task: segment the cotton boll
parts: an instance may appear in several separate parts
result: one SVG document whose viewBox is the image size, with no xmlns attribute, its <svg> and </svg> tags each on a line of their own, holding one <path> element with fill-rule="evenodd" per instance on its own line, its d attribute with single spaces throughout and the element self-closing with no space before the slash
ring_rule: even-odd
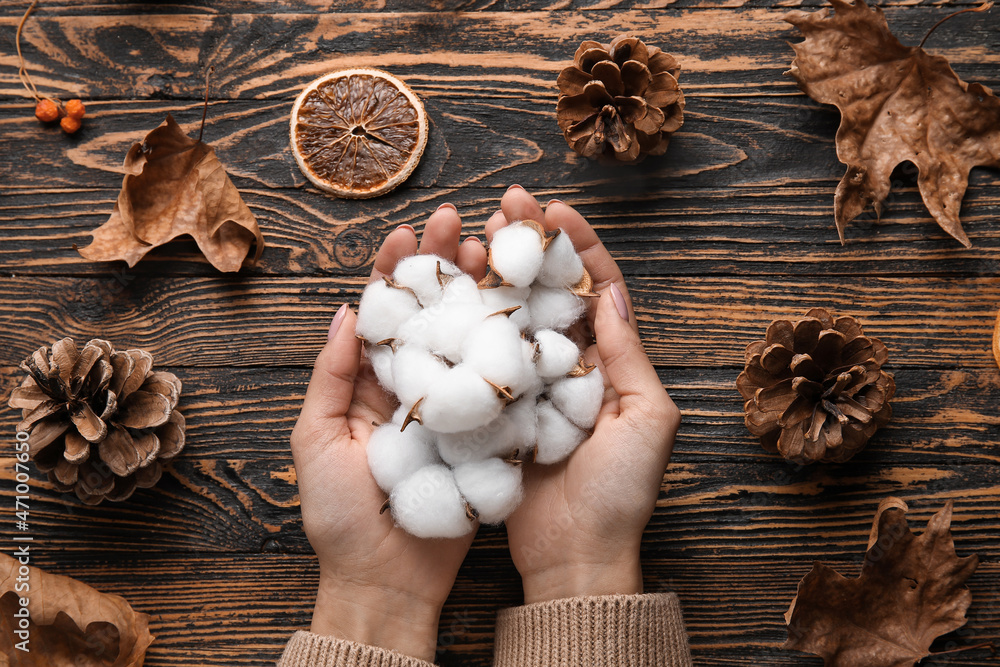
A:
<svg viewBox="0 0 1000 667">
<path fill-rule="evenodd" d="M 389 423 L 376 428 L 371 435 L 367 447 L 367 452 L 369 467 L 376 482 L 386 493 L 390 493 L 397 484 L 425 466 L 440 462 L 431 435 L 426 431 L 414 427 L 420 425 L 409 425 L 405 431 L 400 431 L 400 423 Z"/>
<path fill-rule="evenodd" d="M 535 331 L 543 329 L 564 330 L 573 324 L 583 314 L 584 306 L 582 299 L 568 290 L 539 286 L 532 287 L 528 300 L 531 321 L 530 330 Z"/>
<path fill-rule="evenodd" d="M 482 377 L 497 385 L 509 387 L 515 397 L 525 390 L 532 382 L 533 371 L 531 365 L 525 363 L 523 348 L 524 342 L 516 325 L 503 315 L 495 315 L 484 320 L 468 332 L 461 349 L 461 356 L 463 364 L 471 368 Z"/>
<path fill-rule="evenodd" d="M 380 385 L 388 392 L 395 393 L 395 385 L 392 375 L 392 369 L 393 353 L 390 347 L 386 346 L 365 346 L 365 355 L 367 356 Z"/>
<path fill-rule="evenodd" d="M 493 236 L 490 246 L 490 258 L 492 267 L 501 275 L 506 282 L 516 287 L 528 287 L 534 282 L 541 268 L 544 257 L 542 240 L 535 228 L 515 222 L 497 231 Z"/>
<path fill-rule="evenodd" d="M 444 289 L 441 302 L 446 305 L 452 306 L 459 305 L 471 305 L 478 306 L 482 304 L 482 301 L 479 288 L 475 280 L 470 276 L 463 274 L 453 279 Z"/>
<path fill-rule="evenodd" d="M 414 294 L 408 290 L 390 287 L 382 279 L 367 286 L 362 295 L 358 312 L 356 327 L 356 334 L 373 343 L 395 337 L 398 329 L 406 320 L 419 312 L 420 307 Z"/>
<path fill-rule="evenodd" d="M 410 534 L 422 538 L 455 538 L 472 532 L 477 524 L 466 515 L 465 500 L 459 491 L 452 472 L 446 465 L 434 464 L 423 467 L 400 482 L 394 487 L 390 496 L 390 505 L 395 522 Z"/>
<path fill-rule="evenodd" d="M 543 285 L 556 288 L 566 288 L 574 286 L 583 278 L 584 272 L 583 262 L 576 252 L 571 239 L 566 232 L 562 231 L 559 235 L 554 238 L 546 249 L 544 259 L 537 281 Z"/>
<path fill-rule="evenodd" d="M 593 427 L 603 402 L 604 392 L 603 378 L 596 368 L 586 375 L 579 377 L 569 377 L 558 380 L 549 387 L 549 395 L 554 406 L 565 415 L 568 419 L 581 428 L 588 429 Z"/>
<path fill-rule="evenodd" d="M 405 344 L 396 352 L 392 361 L 392 374 L 395 387 L 395 392 L 400 401 L 401 406 L 409 410 L 417 401 L 426 396 L 432 385 L 446 376 L 449 370 L 447 365 L 428 351 L 416 346 Z"/>
<path fill-rule="evenodd" d="M 543 378 L 556 378 L 565 376 L 577 365 L 580 355 L 580 350 L 574 342 L 560 333 L 550 330 L 540 330 L 535 332 L 534 338 L 539 348 L 538 358 L 535 362 L 536 373 Z"/>
<path fill-rule="evenodd" d="M 480 290 L 481 301 L 490 313 L 496 313 L 516 306 L 518 309 L 508 317 L 521 331 L 525 331 L 530 323 L 530 313 L 527 300 L 531 288 L 503 287 Z"/>
<path fill-rule="evenodd" d="M 573 424 L 557 409 L 548 401 L 541 401 L 537 407 L 537 447 L 535 461 L 541 464 L 553 464 L 563 460 L 573 452 L 580 443 L 587 437 L 587 433 Z"/>
<path fill-rule="evenodd" d="M 450 276 L 456 276 L 461 275 L 461 271 L 451 262 L 435 255 L 414 255 L 402 259 L 395 267 L 392 278 L 395 284 L 412 289 L 421 305 L 426 308 L 436 303 L 441 299 L 443 288 L 439 279 L 437 269 L 439 262 L 441 272 Z"/>
<path fill-rule="evenodd" d="M 512 455 L 515 451 L 522 454 L 535 445 L 536 422 L 535 409 L 535 397 L 531 396 L 520 399 L 508 406 L 496 419 L 477 429 L 457 433 L 439 434 L 436 441 L 440 457 L 450 465 L 455 466 L 465 463 L 484 460 L 490 457 L 503 457 Z"/>
<path fill-rule="evenodd" d="M 481 303 L 449 302 L 443 300 L 433 306 L 425 309 L 405 322 L 398 330 L 398 337 L 407 344 L 421 347 L 454 363 L 461 362 L 461 348 L 471 329 L 479 324 L 489 313 Z"/>
<path fill-rule="evenodd" d="M 495 389 L 471 368 L 461 365 L 448 370 L 445 375 L 436 379 L 430 387 L 425 399 L 421 404 L 419 412 L 423 425 L 440 433 L 454 433 L 475 429 L 487 424 L 501 414 L 502 404 Z"/>
<path fill-rule="evenodd" d="M 481 523 L 496 524 L 505 520 L 521 501 L 523 494 L 521 482 L 522 474 L 520 466 L 511 465 L 497 458 L 492 458 L 487 460 L 459 465 L 454 470 L 455 481 L 459 491 L 477 512 Z"/>
</svg>

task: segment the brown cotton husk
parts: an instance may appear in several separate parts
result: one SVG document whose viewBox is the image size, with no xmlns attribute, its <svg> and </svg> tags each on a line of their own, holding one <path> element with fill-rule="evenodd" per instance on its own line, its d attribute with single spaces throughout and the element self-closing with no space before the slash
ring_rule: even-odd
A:
<svg viewBox="0 0 1000 667">
<path fill-rule="evenodd" d="M 832 569 L 818 562 L 799 584 L 797 594 L 785 616 L 789 636 L 783 648 L 808 652 L 823 657 L 826 667 L 910 667 L 930 654 L 930 647 L 935 638 L 963 626 L 972 595 L 964 583 L 978 567 L 977 555 L 958 558 L 950 530 L 953 503 L 949 500 L 930 520 L 920 537 L 911 534 L 905 516 L 907 504 L 896 498 L 887 498 L 881 503 L 875 516 L 868 549 L 858 579 L 847 579 Z"/>
<path fill-rule="evenodd" d="M 83 257 L 97 261 L 125 260 L 131 268 L 151 250 L 183 235 L 190 235 L 211 264 L 220 271 L 237 272 L 248 256 L 252 245 L 256 245 L 255 262 L 264 248 L 264 240 L 253 214 L 245 203 L 210 145 L 187 136 L 169 114 L 164 123 L 131 148 L 124 161 L 125 177 L 110 219 L 93 232 L 93 243 L 79 250 Z"/>
<path fill-rule="evenodd" d="M 783 18 L 800 29 L 806 40 L 792 46 L 796 54 L 789 71 L 804 92 L 818 102 L 836 105 L 843 116 L 836 137 L 837 156 L 848 168 L 837 189 L 834 202 L 836 227 L 843 243 L 845 227 L 871 204 L 879 216 L 890 189 L 890 177 L 895 167 L 908 160 L 919 169 L 918 187 L 925 206 L 942 229 L 968 248 L 972 245 L 961 225 L 959 214 L 971 169 L 976 166 L 1000 167 L 1000 100 L 984 85 L 962 81 L 944 57 L 931 55 L 918 46 L 904 46 L 889 29 L 884 13 L 857 0 L 852 5 L 844 0 L 831 0 L 835 14 L 828 7 L 811 13 L 798 10 L 787 13 Z"/>
<path fill-rule="evenodd" d="M 20 563 L 5 554 L 0 554 L 0 636 L 3 652 L 12 667 L 141 667 L 146 651 L 154 638 L 149 631 L 149 616 L 134 611 L 125 599 L 116 595 L 104 594 L 81 582 L 66 576 L 51 574 L 30 565 L 28 577 L 29 591 L 17 591 Z M 16 634 L 19 619 L 15 615 L 21 608 L 19 598 L 26 599 L 30 621 L 27 652 L 18 650 L 15 645 L 24 640 Z"/>
</svg>

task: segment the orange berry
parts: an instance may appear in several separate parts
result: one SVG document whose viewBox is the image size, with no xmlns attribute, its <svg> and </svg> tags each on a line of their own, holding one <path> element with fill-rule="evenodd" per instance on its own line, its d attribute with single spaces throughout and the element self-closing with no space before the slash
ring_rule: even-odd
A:
<svg viewBox="0 0 1000 667">
<path fill-rule="evenodd" d="M 77 118 L 66 116 L 61 119 L 60 124 L 61 128 L 68 134 L 72 134 L 81 128 L 81 121 Z"/>
<path fill-rule="evenodd" d="M 65 105 L 65 109 L 68 116 L 77 119 L 82 119 L 85 114 L 85 107 L 80 99 L 70 99 Z"/>
<path fill-rule="evenodd" d="M 35 114 L 36 118 L 43 122 L 52 122 L 59 119 L 60 113 L 57 105 L 50 99 L 40 99 L 36 105 Z"/>
</svg>

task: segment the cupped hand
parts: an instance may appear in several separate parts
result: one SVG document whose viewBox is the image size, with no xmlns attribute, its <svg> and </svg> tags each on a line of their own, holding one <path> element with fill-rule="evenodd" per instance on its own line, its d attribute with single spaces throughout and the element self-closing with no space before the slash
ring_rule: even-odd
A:
<svg viewBox="0 0 1000 667">
<path fill-rule="evenodd" d="M 680 413 L 660 383 L 656 372 L 643 350 L 621 271 L 586 220 L 571 207 L 554 199 L 543 211 L 535 199 L 516 185 L 502 197 L 501 208 L 487 223 L 486 238 L 511 221 L 532 218 L 551 230 L 562 228 L 571 238 L 601 296 L 588 310 L 596 342 L 585 351 L 587 361 L 597 364 L 605 380 L 605 401 L 591 436 L 560 464 L 525 466 L 525 498 L 506 522 L 512 560 L 522 577 L 525 604 L 575 596 L 641 593 L 642 581 L 639 553 L 642 532 L 652 515 L 680 421 Z"/>
<path fill-rule="evenodd" d="M 311 628 L 313 632 L 390 649 L 425 660 L 432 660 L 436 649 L 438 618 L 474 536 L 434 541 L 413 537 L 394 525 L 390 513 L 378 513 L 386 497 L 368 471 L 366 445 L 375 425 L 390 421 L 396 402 L 380 388 L 355 336 L 356 316 L 344 303 L 331 324 L 329 340 L 317 358 L 301 413 L 291 436 L 305 532 L 319 559 L 320 583 Z M 485 273 L 486 253 L 481 243 L 471 237 L 460 244 L 461 221 L 453 206 L 444 205 L 428 218 L 419 247 L 421 253 L 434 253 L 456 262 L 465 271 L 481 277 Z M 387 236 L 376 258 L 371 280 L 390 274 L 398 260 L 419 251 L 414 229 L 403 225 Z"/>
</svg>

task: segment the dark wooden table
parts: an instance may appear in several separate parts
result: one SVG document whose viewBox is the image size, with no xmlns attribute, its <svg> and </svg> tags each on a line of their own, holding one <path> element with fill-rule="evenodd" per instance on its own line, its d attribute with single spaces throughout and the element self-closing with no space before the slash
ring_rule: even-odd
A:
<svg viewBox="0 0 1000 667">
<path fill-rule="evenodd" d="M 975 248 L 967 251 L 938 229 L 920 202 L 913 174 L 899 169 L 885 216 L 852 224 L 842 248 L 833 225 L 833 191 L 843 172 L 832 144 L 839 112 L 808 100 L 785 75 L 799 34 L 780 18 L 787 5 L 735 0 L 498 0 L 202 1 L 146 4 L 44 0 L 26 26 L 22 44 L 40 89 L 87 102 L 85 128 L 72 138 L 37 123 L 17 77 L 13 32 L 28 0 L 0 4 L 0 372 L 4 401 L 21 376 L 15 365 L 34 349 L 66 335 L 145 348 L 183 380 L 188 444 L 159 485 L 119 504 L 86 507 L 33 474 L 31 512 L 37 565 L 120 595 L 153 618 L 147 666 L 272 664 L 289 635 L 309 622 L 318 568 L 302 528 L 288 440 L 313 363 L 337 305 L 357 301 L 379 240 L 401 222 L 417 227 L 442 202 L 452 202 L 477 233 L 508 185 L 519 182 L 544 201 L 557 196 L 589 217 L 628 277 L 645 343 L 685 420 L 643 552 L 647 589 L 679 593 L 698 665 L 818 665 L 817 659 L 776 649 L 785 637 L 782 615 L 814 558 L 856 577 L 876 503 L 890 493 L 909 500 L 914 529 L 951 498 L 955 501 L 954 534 L 959 554 L 980 554 L 967 629 L 946 638 L 959 647 L 1000 636 L 1000 375 L 990 353 L 990 335 L 1000 299 L 1000 172 L 975 169 L 961 215 Z M 797 468 L 765 453 L 745 429 L 735 382 L 746 346 L 776 317 L 797 317 L 816 305 L 855 316 L 889 347 L 898 390 L 893 421 L 849 464 Z M 259 265 L 232 276 L 215 272 L 186 241 L 157 250 L 133 269 L 85 261 L 74 251 L 113 209 L 126 150 L 170 114 L 196 134 L 206 67 L 215 66 L 205 139 L 212 143 L 260 223 L 268 244 Z M 339 201 L 306 184 L 289 152 L 287 130 L 292 101 L 306 83 L 329 70 L 361 65 L 385 68 L 408 81 L 425 102 L 432 124 L 429 147 L 413 178 L 392 194 L 368 201 Z M 569 151 L 555 124 L 555 76 L 584 38 L 604 40 L 629 30 L 679 57 L 687 121 L 663 159 L 617 169 L 590 164 Z M 489 666 L 496 610 L 520 602 L 519 579 L 510 562 L 503 529 L 481 529 L 441 619 L 440 663 Z M 961 17 L 935 34 L 927 48 L 949 58 L 962 78 L 1000 89 L 1000 33 L 996 11 Z M 890 25 L 906 43 L 916 43 L 934 22 L 964 2 L 926 3 L 886 3 Z M 12 551 L 14 409 L 0 411 L 2 549 Z M 989 665 L 999 660 L 982 649 L 937 660 L 934 665 Z"/>
</svg>

